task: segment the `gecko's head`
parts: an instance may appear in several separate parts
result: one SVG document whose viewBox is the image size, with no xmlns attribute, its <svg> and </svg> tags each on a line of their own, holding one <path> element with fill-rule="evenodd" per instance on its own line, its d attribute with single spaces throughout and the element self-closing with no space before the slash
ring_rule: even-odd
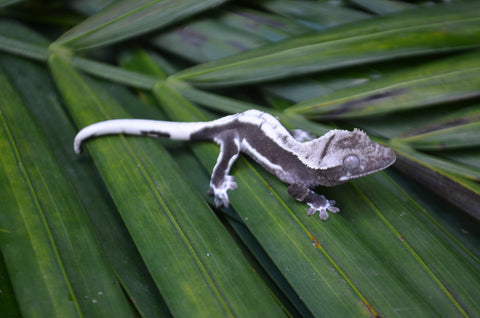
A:
<svg viewBox="0 0 480 318">
<path fill-rule="evenodd" d="M 364 132 L 358 129 L 352 131 L 340 130 L 335 130 L 331 131 L 322 137 L 324 143 L 321 154 L 319 154 L 320 159 L 319 164 L 320 170 L 323 170 L 323 174 L 326 178 L 324 185 L 329 186 L 337 185 L 384 169 L 394 163 L 396 158 L 394 151 L 391 149 L 373 142 L 369 138 Z"/>
</svg>

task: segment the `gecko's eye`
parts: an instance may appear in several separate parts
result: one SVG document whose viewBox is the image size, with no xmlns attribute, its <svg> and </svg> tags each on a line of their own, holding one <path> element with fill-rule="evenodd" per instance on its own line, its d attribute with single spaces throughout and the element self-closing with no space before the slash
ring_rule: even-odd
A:
<svg viewBox="0 0 480 318">
<path fill-rule="evenodd" d="M 358 168 L 360 164 L 360 159 L 355 155 L 349 155 L 344 158 L 343 164 L 346 169 L 351 170 Z"/>
</svg>

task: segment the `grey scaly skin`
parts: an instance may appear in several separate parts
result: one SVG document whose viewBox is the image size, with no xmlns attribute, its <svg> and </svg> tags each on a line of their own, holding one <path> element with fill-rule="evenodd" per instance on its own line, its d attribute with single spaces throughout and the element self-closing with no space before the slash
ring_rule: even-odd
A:
<svg viewBox="0 0 480 318">
<path fill-rule="evenodd" d="M 216 206 L 229 206 L 229 201 L 227 191 L 236 189 L 237 185 L 229 172 L 238 155 L 242 152 L 252 158 L 267 170 L 289 185 L 288 192 L 291 196 L 309 206 L 307 213 L 311 215 L 318 211 L 321 219 L 326 220 L 329 216 L 327 211 L 335 213 L 339 211 L 334 202 L 311 190 L 318 186 L 334 186 L 383 170 L 395 162 L 396 156 L 392 149 L 372 142 L 365 133 L 357 129 L 352 131 L 340 130 L 332 130 L 318 138 L 312 138 L 309 134 L 297 130 L 293 136 L 274 116 L 257 110 L 250 110 L 207 122 L 194 122 L 190 123 L 148 120 L 128 119 L 110 120 L 94 124 L 84 128 L 76 136 L 74 142 L 74 151 L 80 154 L 83 141 L 100 135 L 123 134 L 168 138 L 176 140 L 212 141 L 220 145 L 220 153 L 212 174 L 209 193 L 214 194 Z"/>
</svg>

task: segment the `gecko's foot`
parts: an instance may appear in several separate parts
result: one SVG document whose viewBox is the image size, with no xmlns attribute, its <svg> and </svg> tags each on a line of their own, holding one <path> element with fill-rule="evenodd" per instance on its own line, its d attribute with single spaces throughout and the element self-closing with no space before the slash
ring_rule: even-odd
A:
<svg viewBox="0 0 480 318">
<path fill-rule="evenodd" d="M 211 184 L 208 193 L 210 195 L 214 195 L 214 201 L 217 208 L 221 207 L 222 206 L 228 207 L 229 205 L 229 200 L 227 192 L 229 190 L 234 190 L 238 187 L 237 183 L 233 181 L 235 177 L 228 175 L 227 175 L 221 184 L 217 186 Z"/>
<path fill-rule="evenodd" d="M 310 203 L 307 204 L 311 207 L 307 210 L 307 215 L 312 215 L 316 213 L 318 210 L 320 219 L 325 220 L 327 220 L 329 216 L 327 210 L 333 213 L 336 213 L 340 211 L 340 209 L 334 206 L 337 203 L 333 200 L 326 200 L 326 203 L 325 203 L 321 205 L 317 205 Z"/>
</svg>

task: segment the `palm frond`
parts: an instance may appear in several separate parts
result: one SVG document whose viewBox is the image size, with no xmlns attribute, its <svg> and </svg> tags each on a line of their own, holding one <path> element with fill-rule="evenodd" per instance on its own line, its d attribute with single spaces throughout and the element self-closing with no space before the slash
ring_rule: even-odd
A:
<svg viewBox="0 0 480 318">
<path fill-rule="evenodd" d="M 280 0 L 244 1 L 112 1 L 88 0 L 43 5 L 41 19 L 34 14 L 39 3 L 2 2 L 0 26 L 0 224 L 1 272 L 0 315 L 35 316 L 211 316 L 299 316 L 472 317 L 480 314 L 480 239 L 478 227 L 480 199 L 479 128 L 479 79 L 480 7 L 474 0 L 424 5 L 392 0 L 353 0 L 340 3 Z M 399 160 L 392 169 L 333 188 L 318 190 L 337 202 L 342 211 L 325 222 L 305 214 L 305 206 L 291 198 L 283 184 L 247 158 L 241 157 L 232 169 L 239 187 L 230 193 L 231 208 L 216 209 L 207 193 L 210 172 L 219 153 L 215 144 L 186 144 L 135 137 L 111 136 L 90 140 L 82 157 L 73 154 L 72 141 L 77 129 L 104 119 L 132 117 L 180 121 L 206 120 L 254 108 L 274 114 L 289 128 L 300 128 L 320 135 L 333 128 L 362 128 L 376 141 L 393 147 Z M 83 23 L 72 22 L 86 14 Z"/>
</svg>

